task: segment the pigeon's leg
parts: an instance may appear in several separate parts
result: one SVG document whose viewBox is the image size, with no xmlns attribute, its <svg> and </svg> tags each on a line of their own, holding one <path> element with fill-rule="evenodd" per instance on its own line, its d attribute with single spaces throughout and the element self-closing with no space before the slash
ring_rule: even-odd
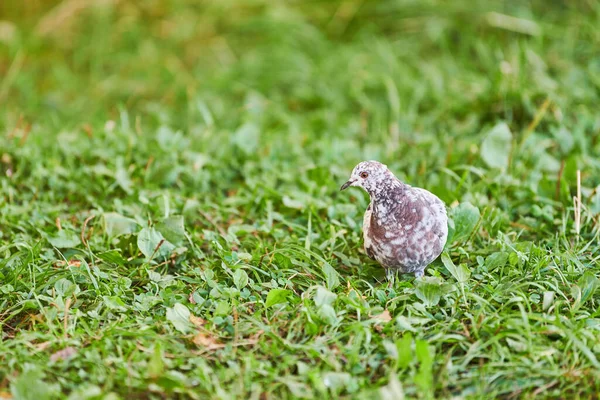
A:
<svg viewBox="0 0 600 400">
<path fill-rule="evenodd" d="M 415 276 L 416 278 L 420 278 L 424 276 L 424 270 L 418 270 L 416 271 L 415 272 Z"/>
<path fill-rule="evenodd" d="M 395 281 L 397 277 L 397 269 L 391 268 L 386 268 L 386 275 L 388 282 L 388 288 L 393 288 L 395 285 Z"/>
</svg>

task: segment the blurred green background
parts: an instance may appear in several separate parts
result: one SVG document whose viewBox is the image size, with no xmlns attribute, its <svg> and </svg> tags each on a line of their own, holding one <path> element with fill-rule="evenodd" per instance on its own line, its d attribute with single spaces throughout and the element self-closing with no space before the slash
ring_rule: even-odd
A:
<svg viewBox="0 0 600 400">
<path fill-rule="evenodd" d="M 423 398 L 569 398 L 597 396 L 599 381 L 598 214 L 600 210 L 600 3 L 596 1 L 479 1 L 71 0 L 4 0 L 0 2 L 0 266 L 0 398 L 238 398 L 371 398 L 375 390 L 384 398 L 414 397 Z M 449 205 L 455 231 L 445 264 L 434 263 L 423 281 L 405 280 L 386 288 L 382 271 L 362 253 L 360 222 L 369 199 L 361 191 L 336 192 L 356 163 L 375 158 L 387 164 L 403 181 L 434 191 Z M 581 170 L 582 213 L 580 227 L 575 222 L 576 170 Z M 163 234 L 168 239 L 160 250 L 153 251 Z"/>
<path fill-rule="evenodd" d="M 519 127 L 527 125 L 543 100 L 549 98 L 563 110 L 597 101 L 598 73 L 597 2 L 493 1 L 454 2 L 418 1 L 135 1 L 102 0 L 80 1 L 8 1 L 0 4 L 2 100 L 8 106 L 2 117 L 5 124 L 21 114 L 33 121 L 42 120 L 91 122 L 95 118 L 116 118 L 120 106 L 149 119 L 168 118 L 175 126 L 189 128 L 198 123 L 198 102 L 208 105 L 219 123 L 235 122 L 248 93 L 258 92 L 282 111 L 306 114 L 307 119 L 334 119 L 339 112 L 366 113 L 369 122 L 382 124 L 384 129 L 391 120 L 399 122 L 404 130 L 420 128 L 414 118 L 433 119 L 440 133 L 461 121 L 462 133 L 473 133 L 480 124 L 504 118 Z"/>
</svg>

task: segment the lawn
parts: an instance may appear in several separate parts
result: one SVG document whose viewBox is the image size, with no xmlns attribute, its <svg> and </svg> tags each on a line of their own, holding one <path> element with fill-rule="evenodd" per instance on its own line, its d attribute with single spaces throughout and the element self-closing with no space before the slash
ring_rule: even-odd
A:
<svg viewBox="0 0 600 400">
<path fill-rule="evenodd" d="M 600 387 L 600 113 L 600 2 L 499 1 L 233 0 L 206 1 L 164 0 L 3 0 L 0 11 L 0 399 L 138 399 L 423 398 L 597 398 Z M 339 193 L 355 164 L 367 158 L 385 162 L 403 181 L 435 192 L 449 206 L 451 238 L 442 257 L 429 267 L 421 280 L 405 275 L 389 286 L 384 271 L 363 252 L 361 222 L 369 197 L 356 187 Z"/>
</svg>

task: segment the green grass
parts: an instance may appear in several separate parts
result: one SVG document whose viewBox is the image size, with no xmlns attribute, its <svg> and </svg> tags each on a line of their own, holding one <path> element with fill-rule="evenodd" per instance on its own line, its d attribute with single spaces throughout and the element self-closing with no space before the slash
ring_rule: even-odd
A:
<svg viewBox="0 0 600 400">
<path fill-rule="evenodd" d="M 453 2 L 223 0 L 219 1 L 4 1 L 0 12 L 0 399 L 279 398 L 432 398 L 595 398 L 600 390 L 599 234 L 600 192 L 600 56 L 600 4 L 596 2 L 493 1 Z M 369 198 L 357 189 L 338 193 L 354 165 L 367 158 L 385 162 L 401 179 L 436 193 L 450 208 L 453 235 L 443 259 L 430 266 L 423 281 L 407 277 L 389 288 L 382 270 L 363 254 L 360 223 Z M 581 170 L 581 223 L 577 231 L 573 197 L 577 192 L 577 170 Z"/>
</svg>

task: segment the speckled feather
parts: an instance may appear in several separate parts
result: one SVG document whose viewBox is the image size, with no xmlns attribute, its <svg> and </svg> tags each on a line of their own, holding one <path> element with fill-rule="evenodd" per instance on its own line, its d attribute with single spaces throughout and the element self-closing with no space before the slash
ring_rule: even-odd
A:
<svg viewBox="0 0 600 400">
<path fill-rule="evenodd" d="M 441 254 L 447 239 L 448 231 L 446 209 L 443 202 L 435 195 L 424 189 L 412 187 L 400 181 L 381 163 L 374 161 L 365 161 L 356 166 L 349 181 L 342 188 L 353 186 L 363 187 L 370 195 L 371 201 L 365 213 L 363 224 L 363 233 L 365 250 L 369 257 L 379 262 L 383 267 L 406 273 L 414 273 L 417 277 L 423 275 L 425 268 Z"/>
</svg>

